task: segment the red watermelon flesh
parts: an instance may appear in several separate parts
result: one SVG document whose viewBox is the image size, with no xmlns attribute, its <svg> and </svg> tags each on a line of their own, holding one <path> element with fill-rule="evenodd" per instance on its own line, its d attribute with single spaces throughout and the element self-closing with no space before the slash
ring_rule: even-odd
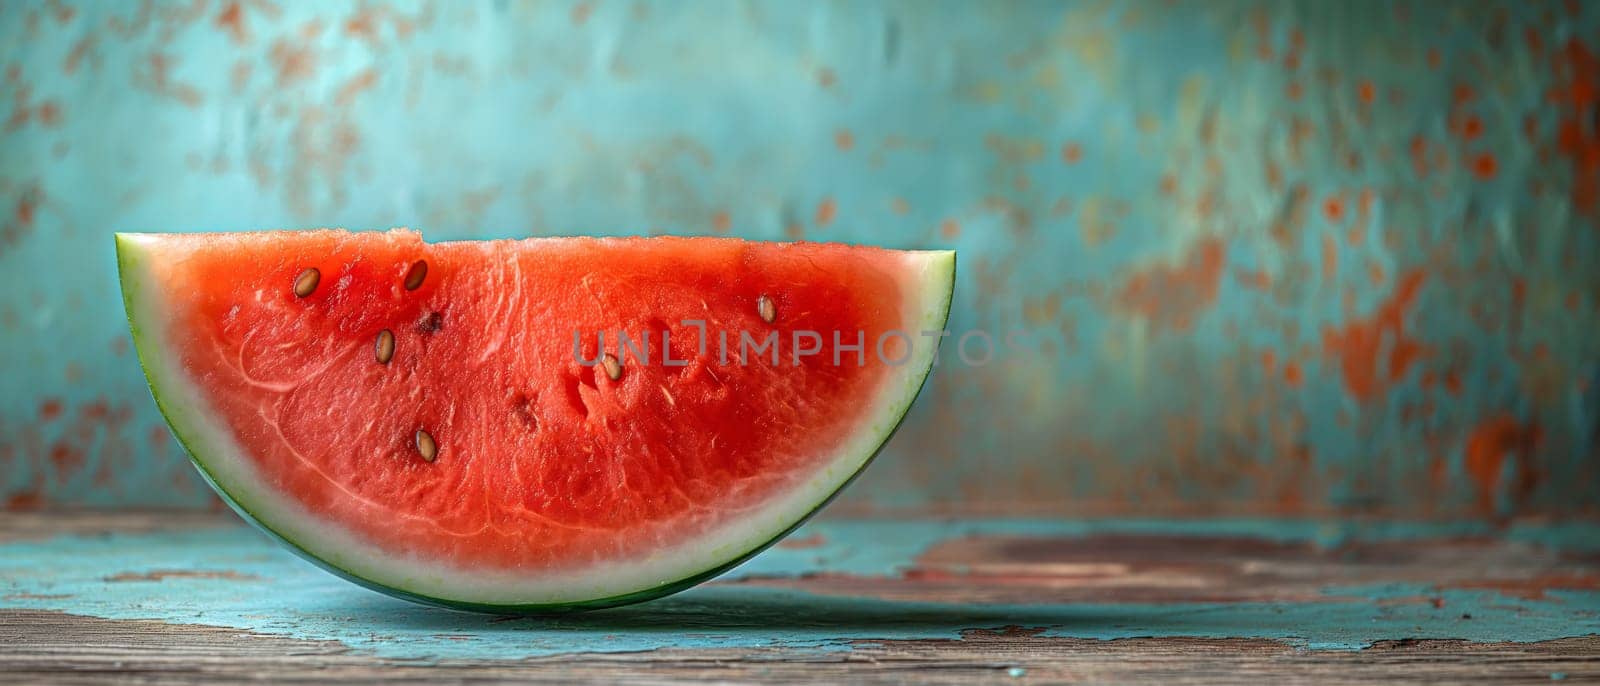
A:
<svg viewBox="0 0 1600 686">
<path fill-rule="evenodd" d="M 426 244 L 417 233 L 307 232 L 118 236 L 125 297 L 153 393 L 201 470 L 241 512 L 319 562 L 380 590 L 440 603 L 493 608 L 612 604 L 668 592 L 758 551 L 801 521 L 847 482 L 888 438 L 928 373 L 934 340 L 919 333 L 944 329 L 954 254 L 818 244 L 769 244 L 717 238 L 550 239 Z M 757 344 L 775 331 L 779 358 L 755 352 L 741 365 L 741 333 Z M 648 343 L 648 360 L 620 353 L 618 332 Z M 600 335 L 617 362 L 598 363 Z M 796 356 L 796 330 L 801 344 L 817 352 Z"/>
</svg>

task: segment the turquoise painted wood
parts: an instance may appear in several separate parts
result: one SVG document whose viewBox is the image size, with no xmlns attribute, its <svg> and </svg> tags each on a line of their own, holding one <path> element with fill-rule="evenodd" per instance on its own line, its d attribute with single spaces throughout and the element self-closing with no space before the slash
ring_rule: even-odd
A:
<svg viewBox="0 0 1600 686">
<path fill-rule="evenodd" d="M 1023 333 L 988 366 L 961 365 L 952 348 L 902 434 L 840 507 L 857 511 L 1228 512 L 1264 515 L 1370 511 L 1411 517 L 1593 514 L 1600 503 L 1600 175 L 1598 6 L 1592 3 L 1274 2 L 411 2 L 351 4 L 269 1 L 135 2 L 0 2 L 0 495 L 10 507 L 212 504 L 159 419 L 130 352 L 113 273 L 111 231 L 412 225 L 434 240 L 560 234 L 708 233 L 959 249 L 962 264 L 952 329 Z"/>
<path fill-rule="evenodd" d="M 184 523 L 148 533 L 100 533 L 0 542 L 0 617 L 8 610 L 49 610 L 89 617 L 209 626 L 341 644 L 358 653 L 408 660 L 504 660 L 558 654 L 669 650 L 780 648 L 796 651 L 850 651 L 865 640 L 960 639 L 969 632 L 1019 630 L 1030 636 L 1108 639 L 1135 637 L 1263 638 L 1313 650 L 1357 650 L 1387 639 L 1461 639 L 1477 642 L 1530 642 L 1600 634 L 1600 586 L 1593 554 L 1600 542 L 1580 531 L 1549 525 L 1516 527 L 1497 540 L 1477 537 L 1490 529 L 1476 524 L 1398 525 L 1257 520 L 1159 521 L 1146 520 L 949 522 L 825 520 L 807 525 L 796 538 L 706 586 L 639 606 L 550 617 L 510 618 L 462 613 L 406 603 L 365 590 L 324 573 L 248 528 Z"/>
</svg>

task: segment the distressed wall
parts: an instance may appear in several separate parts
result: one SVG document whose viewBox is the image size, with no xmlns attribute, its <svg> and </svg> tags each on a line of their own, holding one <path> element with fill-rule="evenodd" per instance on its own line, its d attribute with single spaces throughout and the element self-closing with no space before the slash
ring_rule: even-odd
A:
<svg viewBox="0 0 1600 686">
<path fill-rule="evenodd" d="M 876 511 L 934 508 L 962 512 L 1321 514 L 1358 512 L 1418 518 L 1600 512 L 1600 95 L 1600 5 L 1581 3 L 1122 2 L 457 2 L 366 4 L 196 0 L 192 2 L 3 2 L 0 15 L 0 497 L 10 507 L 215 504 L 163 426 L 131 354 L 115 282 L 111 231 L 410 225 L 437 239 L 592 233 L 708 233 L 959 249 L 961 263 L 953 330 L 1026 331 L 1021 347 L 979 368 L 947 358 L 896 441 L 840 507 Z"/>
</svg>

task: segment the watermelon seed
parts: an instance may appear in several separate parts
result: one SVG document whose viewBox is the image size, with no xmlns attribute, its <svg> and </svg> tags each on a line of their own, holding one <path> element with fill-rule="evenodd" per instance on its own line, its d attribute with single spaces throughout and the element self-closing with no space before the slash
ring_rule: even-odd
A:
<svg viewBox="0 0 1600 686">
<path fill-rule="evenodd" d="M 305 270 L 298 276 L 293 285 L 293 290 L 296 296 L 303 298 L 312 294 L 316 289 L 320 281 L 320 271 L 313 267 Z"/>
<path fill-rule="evenodd" d="M 437 446 L 432 436 L 426 430 L 418 429 L 414 436 L 416 447 L 421 457 L 426 461 L 431 463 L 436 459 L 437 453 Z"/>
<path fill-rule="evenodd" d="M 619 380 L 622 373 L 622 369 L 621 364 L 614 355 L 607 353 L 604 357 L 602 362 L 606 375 L 611 381 L 615 381 Z"/>
<path fill-rule="evenodd" d="M 427 274 L 428 268 L 426 261 L 422 260 L 418 260 L 411 265 L 404 278 L 404 288 L 409 291 L 414 291 L 422 285 Z"/>
<path fill-rule="evenodd" d="M 375 357 L 380 364 L 387 364 L 392 358 L 395 348 L 395 339 L 393 333 L 388 329 L 384 329 L 377 336 L 375 348 Z"/>
<path fill-rule="evenodd" d="M 772 300 L 765 295 L 761 295 L 757 301 L 757 310 L 760 317 L 763 321 L 769 324 L 773 323 L 776 315 L 775 306 Z"/>
</svg>

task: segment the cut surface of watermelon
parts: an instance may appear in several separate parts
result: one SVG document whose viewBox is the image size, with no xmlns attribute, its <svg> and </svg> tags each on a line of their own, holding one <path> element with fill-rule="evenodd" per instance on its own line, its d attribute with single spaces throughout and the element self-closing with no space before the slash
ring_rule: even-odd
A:
<svg viewBox="0 0 1600 686">
<path fill-rule="evenodd" d="M 242 514 L 319 564 L 370 587 L 423 602 L 494 611 L 606 606 L 657 597 L 713 576 L 771 544 L 823 505 L 865 466 L 901 421 L 933 364 L 953 289 L 954 253 L 814 244 L 755 243 L 723 238 L 561 238 L 427 244 L 415 231 L 357 232 L 322 230 L 225 234 L 118 234 L 117 247 L 123 294 L 138 354 L 162 412 L 204 476 Z"/>
</svg>

